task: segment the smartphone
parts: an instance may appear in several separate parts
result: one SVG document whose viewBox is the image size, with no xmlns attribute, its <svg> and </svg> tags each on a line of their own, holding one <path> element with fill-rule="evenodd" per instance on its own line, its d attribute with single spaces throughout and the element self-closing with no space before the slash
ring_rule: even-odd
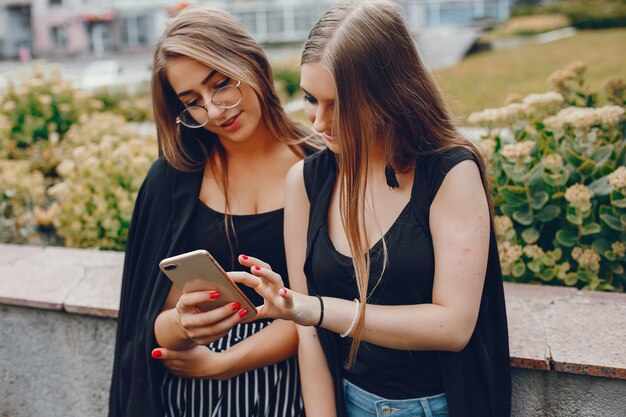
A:
<svg viewBox="0 0 626 417">
<path fill-rule="evenodd" d="M 243 293 L 237 285 L 225 272 L 215 259 L 205 250 L 197 250 L 164 259 L 159 263 L 159 267 L 168 278 L 184 293 L 199 291 L 217 291 L 221 294 L 218 299 L 209 301 L 197 306 L 200 310 L 207 311 L 235 302 L 240 303 L 241 307 L 247 309 L 248 313 L 244 318 L 253 318 L 257 313 L 256 308 L 252 303 Z"/>
</svg>

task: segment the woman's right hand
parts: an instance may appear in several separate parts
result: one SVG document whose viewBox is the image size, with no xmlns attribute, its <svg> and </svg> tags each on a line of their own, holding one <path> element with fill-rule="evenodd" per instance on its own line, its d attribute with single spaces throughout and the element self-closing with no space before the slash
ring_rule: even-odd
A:
<svg viewBox="0 0 626 417">
<path fill-rule="evenodd" d="M 293 291 L 284 287 L 284 283 L 280 274 L 273 271 L 270 265 L 256 258 L 241 255 L 238 260 L 242 265 L 250 267 L 251 273 L 243 272 L 232 272 L 228 274 L 234 281 L 252 287 L 264 300 L 264 304 L 257 309 L 258 313 L 255 319 L 264 317 L 290 320 L 304 326 L 311 326 L 317 323 L 319 319 L 320 309 L 319 302 L 316 298 Z"/>
<path fill-rule="evenodd" d="M 191 340 L 199 345 L 206 345 L 224 336 L 247 314 L 247 310 L 241 309 L 239 303 L 230 303 L 212 310 L 206 311 L 202 311 L 198 306 L 219 298 L 219 293 L 215 291 L 196 291 L 198 292 L 183 293 L 177 303 L 175 309 L 177 313 L 178 324 L 185 335 Z"/>
</svg>

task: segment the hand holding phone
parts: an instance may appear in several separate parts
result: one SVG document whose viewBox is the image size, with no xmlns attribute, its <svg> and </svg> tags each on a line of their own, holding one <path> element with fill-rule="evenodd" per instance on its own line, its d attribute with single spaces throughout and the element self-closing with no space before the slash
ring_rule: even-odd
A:
<svg viewBox="0 0 626 417">
<path fill-rule="evenodd" d="M 159 267 L 170 280 L 184 293 L 200 291 L 216 291 L 220 294 L 219 298 L 196 305 L 201 311 L 208 311 L 232 303 L 239 303 L 242 309 L 248 309 L 248 313 L 242 318 L 247 319 L 254 317 L 257 313 L 256 308 L 209 253 L 205 250 L 197 250 L 165 259 L 159 263 Z"/>
</svg>

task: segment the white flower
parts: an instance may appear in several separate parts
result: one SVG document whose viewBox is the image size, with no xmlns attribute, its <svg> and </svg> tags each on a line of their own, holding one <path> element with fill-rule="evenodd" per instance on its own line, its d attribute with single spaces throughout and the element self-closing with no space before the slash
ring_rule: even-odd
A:
<svg viewBox="0 0 626 417">
<path fill-rule="evenodd" d="M 527 141 L 521 142 L 513 144 L 509 144 L 505 145 L 502 149 L 502 154 L 505 158 L 511 162 L 518 162 L 527 163 L 531 160 L 530 156 L 536 144 L 534 141 L 529 140 Z"/>
<path fill-rule="evenodd" d="M 564 198 L 571 204 L 576 207 L 583 208 L 589 208 L 591 199 L 594 195 L 593 191 L 584 185 L 582 184 L 574 184 L 567 189 L 565 193 Z"/>
<path fill-rule="evenodd" d="M 621 190 L 626 188 L 626 166 L 620 166 L 614 171 L 608 175 L 608 180 L 610 185 L 612 185 L 615 190 Z"/>
</svg>

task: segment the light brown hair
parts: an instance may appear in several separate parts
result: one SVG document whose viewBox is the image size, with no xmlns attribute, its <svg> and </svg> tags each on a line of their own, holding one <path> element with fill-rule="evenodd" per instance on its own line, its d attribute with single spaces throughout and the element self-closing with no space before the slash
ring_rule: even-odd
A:
<svg viewBox="0 0 626 417">
<path fill-rule="evenodd" d="M 339 171 L 339 199 L 341 218 L 350 248 L 361 305 L 347 366 L 354 362 L 363 331 L 370 269 L 370 260 L 364 224 L 365 191 L 367 186 L 368 156 L 374 147 L 382 149 L 388 166 L 399 172 L 406 172 L 414 167 L 418 158 L 462 146 L 468 148 L 474 155 L 483 173 L 486 165 L 475 146 L 461 136 L 450 114 L 445 101 L 433 78 L 421 61 L 411 33 L 404 20 L 399 6 L 389 1 L 342 1 L 327 11 L 311 31 L 302 51 L 301 64 L 319 64 L 328 69 L 335 83 L 336 93 L 333 118 L 333 135 L 337 137 L 340 150 L 338 157 Z M 483 174 L 483 183 L 489 197 L 489 187 Z"/>
<path fill-rule="evenodd" d="M 156 46 L 151 84 L 154 111 L 160 155 L 164 155 L 169 164 L 178 170 L 186 172 L 200 171 L 208 162 L 216 178 L 222 178 L 220 185 L 225 196 L 226 205 L 224 209 L 226 224 L 230 211 L 228 193 L 228 165 L 225 151 L 215 134 L 203 128 L 190 129 L 176 123 L 176 117 L 185 108 L 169 83 L 166 74 L 167 65 L 170 60 L 182 57 L 189 58 L 215 70 L 224 75 L 247 84 L 254 90 L 260 102 L 262 121 L 272 136 L 289 145 L 294 153 L 301 157 L 305 157 L 305 149 L 320 149 L 320 141 L 310 130 L 287 116 L 282 107 L 274 86 L 272 69 L 262 48 L 251 36 L 240 22 L 227 12 L 195 5 L 186 9 L 171 19 Z M 230 243 L 229 231 L 233 224 L 225 229 Z"/>
</svg>

